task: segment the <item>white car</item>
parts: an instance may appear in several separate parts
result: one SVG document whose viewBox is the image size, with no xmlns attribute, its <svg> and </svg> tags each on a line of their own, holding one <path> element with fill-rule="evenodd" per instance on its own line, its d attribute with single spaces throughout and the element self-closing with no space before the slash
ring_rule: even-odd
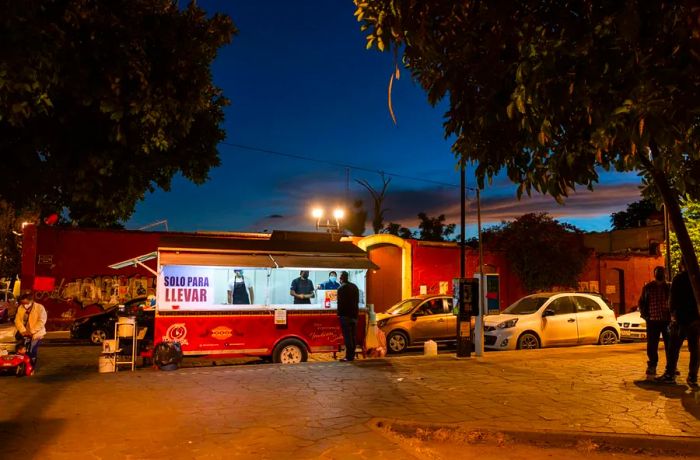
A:
<svg viewBox="0 0 700 460">
<path fill-rule="evenodd" d="M 622 340 L 646 340 L 646 321 L 642 319 L 639 310 L 633 312 L 621 315 L 616 319 L 620 328 L 621 336 Z"/>
<path fill-rule="evenodd" d="M 620 337 L 620 330 L 613 311 L 607 303 L 598 295 L 586 293 L 565 292 L 541 293 L 521 298 L 498 315 L 485 317 L 484 336 L 485 347 L 491 349 L 528 349 L 544 347 L 586 344 L 616 344 Z"/>
</svg>

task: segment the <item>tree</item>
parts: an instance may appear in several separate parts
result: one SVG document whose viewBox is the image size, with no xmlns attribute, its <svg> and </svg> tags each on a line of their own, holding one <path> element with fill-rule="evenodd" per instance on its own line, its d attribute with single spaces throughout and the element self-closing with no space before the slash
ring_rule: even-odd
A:
<svg viewBox="0 0 700 460">
<path fill-rule="evenodd" d="M 383 185 L 381 191 L 379 191 L 371 186 L 367 180 L 362 179 L 356 181 L 368 190 L 373 200 L 373 215 L 372 224 L 374 233 L 376 234 L 380 233 L 384 225 L 384 215 L 386 211 L 383 207 L 383 203 L 388 186 L 391 181 L 391 178 L 386 178 L 382 174 L 382 179 Z"/>
<path fill-rule="evenodd" d="M 642 227 L 647 225 L 647 222 L 651 215 L 652 215 L 658 211 L 653 200 L 646 198 L 639 201 L 631 203 L 627 206 L 626 210 L 617 212 L 611 214 L 611 223 L 614 230 Z"/>
<path fill-rule="evenodd" d="M 398 223 L 390 222 L 379 232 L 383 233 L 395 235 L 405 239 L 409 239 L 414 238 L 414 234 L 409 228 L 405 227 Z"/>
<path fill-rule="evenodd" d="M 572 225 L 558 222 L 545 213 L 528 213 L 511 222 L 505 222 L 498 226 L 489 229 L 487 244 L 492 248 L 503 252 L 511 268 L 529 292 L 550 290 L 554 287 L 575 287 L 589 257 L 589 251 L 583 244 L 582 232 Z"/>
<path fill-rule="evenodd" d="M 353 203 L 353 208 L 349 210 L 347 218 L 346 217 L 344 227 L 354 236 L 361 236 L 364 234 L 366 226 L 367 212 L 364 208 L 362 200 L 355 200 Z"/>
<path fill-rule="evenodd" d="M 450 105 L 445 115 L 445 137 L 454 137 L 453 149 L 458 161 L 475 162 L 479 187 L 503 170 L 518 187 L 517 195 L 535 192 L 548 193 L 560 201 L 579 185 L 592 189 L 599 179 L 598 170 L 638 171 L 643 179 L 646 196 L 662 200 L 678 238 L 696 298 L 700 301 L 700 268 L 680 211 L 679 200 L 700 197 L 700 98 L 700 20 L 695 2 L 622 2 L 614 0 L 516 0 L 509 2 L 456 2 L 449 0 L 422 2 L 398 2 L 394 0 L 355 0 L 357 17 L 367 35 L 367 46 L 403 54 L 403 63 L 434 105 L 447 96 Z"/>
<path fill-rule="evenodd" d="M 684 204 L 683 209 L 684 219 L 696 256 L 700 251 L 700 202 L 696 201 L 689 201 Z M 670 233 L 670 239 L 671 268 L 672 272 L 676 270 L 682 257 L 677 237 L 673 229 Z"/>
<path fill-rule="evenodd" d="M 426 241 L 444 241 L 449 240 L 449 236 L 453 234 L 457 224 L 445 224 L 446 217 L 443 213 L 437 217 L 430 217 L 422 212 L 418 214 L 419 221 L 419 239 Z"/>
<path fill-rule="evenodd" d="M 224 118 L 223 108 L 228 102 L 212 82 L 210 66 L 220 47 L 228 43 L 236 31 L 229 17 L 218 13 L 210 16 L 193 2 L 181 10 L 172 0 L 118 0 L 113 2 L 38 0 L 16 1 L 1 1 L 0 33 L 4 40 L 0 54 L 0 146 L 5 174 L 0 182 L 0 197 L 18 211 L 37 205 L 42 215 L 59 212 L 78 224 L 101 225 L 127 219 L 133 212 L 136 203 L 156 187 L 168 190 L 173 176 L 179 174 L 198 184 L 207 180 L 209 169 L 220 164 L 217 145 L 226 136 L 220 126 Z"/>
</svg>

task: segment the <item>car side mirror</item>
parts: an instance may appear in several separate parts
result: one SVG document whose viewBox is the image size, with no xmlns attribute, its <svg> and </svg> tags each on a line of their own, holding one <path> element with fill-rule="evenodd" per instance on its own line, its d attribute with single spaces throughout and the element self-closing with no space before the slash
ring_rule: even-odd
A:
<svg viewBox="0 0 700 460">
<path fill-rule="evenodd" d="M 545 309 L 542 315 L 544 317 L 553 316 L 555 315 L 555 311 L 552 309 L 548 309 L 550 308 L 546 309 Z"/>
<path fill-rule="evenodd" d="M 417 317 L 423 316 L 423 312 L 419 311 L 414 312 L 411 316 L 412 321 L 416 321 Z"/>
</svg>

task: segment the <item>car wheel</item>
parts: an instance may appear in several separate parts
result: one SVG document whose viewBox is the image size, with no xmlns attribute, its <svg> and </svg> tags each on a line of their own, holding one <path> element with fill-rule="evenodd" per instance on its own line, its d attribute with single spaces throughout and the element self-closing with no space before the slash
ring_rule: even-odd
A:
<svg viewBox="0 0 700 460">
<path fill-rule="evenodd" d="M 98 327 L 98 328 L 93 329 L 90 335 L 90 339 L 91 343 L 95 345 L 99 345 L 103 343 L 107 338 L 107 334 L 106 334 L 105 330 L 102 329 Z"/>
<path fill-rule="evenodd" d="M 389 353 L 401 353 L 405 351 L 409 343 L 407 335 L 403 332 L 399 331 L 392 331 L 389 335 L 387 339 L 387 346 Z"/>
<path fill-rule="evenodd" d="M 517 347 L 519 349 L 535 349 L 540 348 L 540 342 L 538 337 L 534 333 L 526 332 L 522 334 L 518 337 Z"/>
<path fill-rule="evenodd" d="M 610 329 L 606 329 L 601 332 L 599 337 L 598 344 L 603 345 L 612 345 L 618 343 L 618 337 L 615 331 Z"/>
<path fill-rule="evenodd" d="M 273 363 L 292 364 L 296 364 L 302 362 L 306 362 L 308 358 L 308 353 L 305 345 L 299 339 L 285 339 L 276 346 L 273 352 Z"/>
</svg>

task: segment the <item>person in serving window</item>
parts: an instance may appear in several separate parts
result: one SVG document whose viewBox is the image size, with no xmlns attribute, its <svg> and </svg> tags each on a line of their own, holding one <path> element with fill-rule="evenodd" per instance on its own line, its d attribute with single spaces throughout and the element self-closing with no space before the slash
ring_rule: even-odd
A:
<svg viewBox="0 0 700 460">
<path fill-rule="evenodd" d="M 309 300 L 315 296 L 313 282 L 309 278 L 309 271 L 302 270 L 299 277 L 292 281 L 290 289 L 290 294 L 294 299 L 294 304 L 310 304 L 312 300 Z"/>
<path fill-rule="evenodd" d="M 229 304 L 252 304 L 254 301 L 253 289 L 250 280 L 243 275 L 243 271 L 237 268 L 234 272 L 234 277 L 230 280 L 227 291 Z"/>
<path fill-rule="evenodd" d="M 317 289 L 324 290 L 336 290 L 340 287 L 340 283 L 337 280 L 337 272 L 332 271 L 329 273 L 329 277 L 328 281 L 319 284 Z"/>
</svg>

